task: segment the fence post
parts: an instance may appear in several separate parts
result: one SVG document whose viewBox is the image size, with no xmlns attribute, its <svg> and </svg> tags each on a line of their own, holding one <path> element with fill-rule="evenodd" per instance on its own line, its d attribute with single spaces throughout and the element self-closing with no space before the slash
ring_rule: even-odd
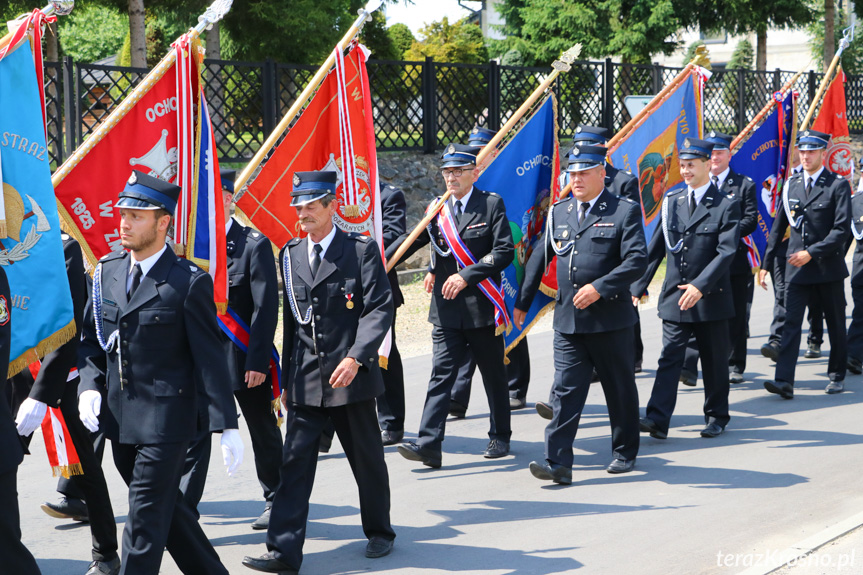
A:
<svg viewBox="0 0 863 575">
<path fill-rule="evenodd" d="M 603 96 L 603 126 L 614 132 L 614 75 L 613 64 L 610 58 L 606 58 L 604 65 Z"/>
<path fill-rule="evenodd" d="M 436 80 L 435 65 L 432 57 L 427 56 L 423 67 L 422 76 L 422 97 L 423 119 L 423 131 L 424 153 L 433 153 L 436 147 L 437 133 L 436 127 L 437 123 Z"/>
<path fill-rule="evenodd" d="M 654 62 L 652 71 L 653 81 L 653 95 L 658 94 L 662 89 L 662 67 L 658 62 Z"/>
<path fill-rule="evenodd" d="M 489 61 L 489 76 L 488 80 L 489 84 L 489 95 L 488 110 L 487 127 L 492 130 L 496 131 L 500 129 L 501 103 L 501 76 L 499 64 L 496 60 Z"/>
<path fill-rule="evenodd" d="M 268 58 L 262 65 L 262 79 L 263 137 L 266 138 L 275 128 L 277 122 L 276 115 L 278 93 L 276 87 L 276 66 L 273 60 Z"/>
<path fill-rule="evenodd" d="M 75 112 L 76 108 L 74 95 L 77 85 L 75 81 L 73 61 L 72 57 L 67 55 L 63 57 L 62 66 L 63 90 L 63 108 L 65 132 L 64 144 L 65 146 L 65 157 L 71 156 L 75 149 Z"/>
<path fill-rule="evenodd" d="M 777 67 L 774 72 L 773 77 L 773 92 L 777 92 L 782 88 L 781 79 L 781 70 Z"/>
<path fill-rule="evenodd" d="M 747 124 L 746 113 L 746 72 L 743 68 L 736 69 L 737 75 L 737 132 L 739 133 L 743 131 Z"/>
<path fill-rule="evenodd" d="M 816 94 L 817 90 L 817 84 L 815 72 L 814 70 L 810 70 L 808 76 L 808 105 L 811 106 Z"/>
</svg>

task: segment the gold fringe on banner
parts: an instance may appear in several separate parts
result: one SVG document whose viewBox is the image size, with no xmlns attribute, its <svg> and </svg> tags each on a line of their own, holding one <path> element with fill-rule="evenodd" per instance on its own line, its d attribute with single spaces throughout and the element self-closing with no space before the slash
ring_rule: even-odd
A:
<svg viewBox="0 0 863 575">
<path fill-rule="evenodd" d="M 527 326 L 523 328 L 522 333 L 517 337 L 515 341 L 506 347 L 505 354 L 507 354 L 524 338 L 537 322 L 541 319 L 550 311 L 554 309 L 555 302 L 550 302 L 538 312 L 536 316 Z"/>
<path fill-rule="evenodd" d="M 642 304 L 647 304 L 649 301 L 649 297 L 648 295 L 644 295 L 639 299 L 639 303 Z"/>
<path fill-rule="evenodd" d="M 44 357 L 72 339 L 77 333 L 75 321 L 73 319 L 65 326 L 40 342 L 34 347 L 27 350 L 19 356 L 10 361 L 8 371 L 7 379 L 19 373 L 36 360 L 40 360 Z"/>
<path fill-rule="evenodd" d="M 172 246 L 174 253 L 179 257 L 184 257 L 185 255 L 185 246 L 182 244 L 173 243 Z"/>
<path fill-rule="evenodd" d="M 383 356 L 379 354 L 379 364 L 382 370 L 383 369 L 388 369 L 388 357 Z"/>
<path fill-rule="evenodd" d="M 8 238 L 7 226 L 6 221 L 7 220 L 4 219 L 0 220 L 0 239 L 4 239 Z"/>
<path fill-rule="evenodd" d="M 53 477 L 61 476 L 68 479 L 72 476 L 83 475 L 84 473 L 80 463 L 64 466 L 52 466 L 52 473 Z"/>
<path fill-rule="evenodd" d="M 281 409 L 281 402 L 280 398 L 272 399 L 272 407 L 276 416 L 277 420 L 277 427 L 281 427 L 284 422 L 284 416 L 278 416 Z"/>
<path fill-rule="evenodd" d="M 553 298 L 557 298 L 557 290 L 553 289 L 549 287 L 544 284 L 540 283 L 539 288 L 540 291 L 547 296 Z"/>
<path fill-rule="evenodd" d="M 217 313 L 220 315 L 224 315 L 227 311 L 228 303 L 226 302 L 217 302 L 216 305 Z"/>
<path fill-rule="evenodd" d="M 344 205 L 342 210 L 345 216 L 349 218 L 354 218 L 359 217 L 360 213 L 360 206 L 356 205 Z"/>
</svg>

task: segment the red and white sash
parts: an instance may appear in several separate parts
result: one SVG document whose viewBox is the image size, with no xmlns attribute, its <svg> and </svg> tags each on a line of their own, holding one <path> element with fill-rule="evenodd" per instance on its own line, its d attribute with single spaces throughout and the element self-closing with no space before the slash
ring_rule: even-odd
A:
<svg viewBox="0 0 863 575">
<path fill-rule="evenodd" d="M 458 232 L 449 203 L 445 202 L 438 214 L 437 219 L 438 226 L 452 254 L 461 268 L 474 264 L 478 261 L 464 243 Z M 511 328 L 511 321 L 508 315 L 501 287 L 489 278 L 485 278 L 477 286 L 480 290 L 492 303 L 495 307 L 495 324 L 497 333 L 502 333 L 505 329 L 507 333 Z"/>
</svg>

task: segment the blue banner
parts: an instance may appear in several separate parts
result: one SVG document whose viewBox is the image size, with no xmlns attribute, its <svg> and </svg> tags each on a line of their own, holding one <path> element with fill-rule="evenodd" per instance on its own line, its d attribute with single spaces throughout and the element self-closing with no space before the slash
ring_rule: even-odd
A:
<svg viewBox="0 0 863 575">
<path fill-rule="evenodd" d="M 7 238 L 0 238 L 0 265 L 4 266 L 10 286 L 12 302 L 0 301 L 0 322 L 6 313 L 11 313 L 12 333 L 9 375 L 17 373 L 34 361 L 57 348 L 76 335 L 70 290 L 67 277 L 56 200 L 51 180 L 50 157 L 47 149 L 37 77 L 29 41 L 25 40 L 20 46 L 0 60 L 0 157 Z"/>
<path fill-rule="evenodd" d="M 514 262 L 503 271 L 502 286 L 508 312 L 511 317 L 523 278 L 525 264 L 543 230 L 548 208 L 552 201 L 551 196 L 553 181 L 558 172 L 556 105 L 555 99 L 551 95 L 537 110 L 530 119 L 505 146 L 485 169 L 476 184 L 478 188 L 499 194 L 504 200 L 516 251 Z M 523 331 L 514 326 L 505 338 L 507 352 L 514 347 L 527 332 L 535 321 L 554 305 L 554 299 L 540 290 L 535 297 L 526 317 Z"/>
<path fill-rule="evenodd" d="M 777 208 L 781 208 L 781 190 L 789 172 L 790 151 L 795 138 L 797 112 L 796 107 L 796 99 L 791 91 L 783 98 L 779 93 L 773 95 L 778 104 L 745 143 L 741 145 L 731 159 L 730 166 L 736 172 L 750 177 L 755 181 L 758 206 L 758 224 L 755 232 L 743 239 L 750 245 L 750 264 L 754 269 L 759 268 L 766 249 L 769 232 L 772 227 Z"/>
<path fill-rule="evenodd" d="M 646 237 L 649 241 L 659 222 L 660 208 L 664 195 L 685 185 L 680 174 L 677 151 L 687 137 L 700 138 L 702 133 L 701 82 L 698 72 L 694 71 L 673 90 L 658 107 L 620 141 L 609 155 L 612 165 L 619 169 L 629 171 L 638 177 L 642 211 Z"/>
</svg>

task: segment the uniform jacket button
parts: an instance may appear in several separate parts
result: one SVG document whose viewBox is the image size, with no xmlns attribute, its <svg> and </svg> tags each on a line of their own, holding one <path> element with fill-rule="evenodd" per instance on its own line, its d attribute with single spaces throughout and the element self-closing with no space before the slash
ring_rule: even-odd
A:
<svg viewBox="0 0 863 575">
<path fill-rule="evenodd" d="M 580 239 L 581 236 L 579 235 L 577 235 L 575 239 Z"/>
<path fill-rule="evenodd" d="M 121 324 L 121 328 L 128 328 L 128 323 L 126 322 L 122 322 Z"/>
<path fill-rule="evenodd" d="M 181 387 L 178 391 L 178 394 L 182 395 L 183 394 L 183 390 Z"/>
<path fill-rule="evenodd" d="M 159 316 L 155 316 L 154 321 L 158 323 L 160 321 L 160 317 Z"/>
<path fill-rule="evenodd" d="M 683 250 L 684 252 L 688 252 L 688 247 L 684 247 Z"/>
<path fill-rule="evenodd" d="M 121 384 L 125 385 L 128 384 L 128 380 L 126 378 L 122 378 L 124 379 L 121 379 Z"/>
<path fill-rule="evenodd" d="M 573 255 L 578 255 L 578 251 L 576 250 L 574 250 L 573 253 Z"/>
<path fill-rule="evenodd" d="M 319 358 L 320 356 L 321 358 L 325 357 L 325 352 L 320 352 L 319 354 Z"/>
<path fill-rule="evenodd" d="M 320 315 L 316 315 L 315 318 L 316 321 L 320 321 L 321 320 L 321 316 Z"/>
<path fill-rule="evenodd" d="M 317 297 L 313 297 L 312 300 L 313 303 L 318 303 L 318 301 L 319 301 Z"/>
<path fill-rule="evenodd" d="M 121 343 L 123 347 L 128 347 L 128 341 L 124 340 L 123 339 L 122 343 Z"/>
<path fill-rule="evenodd" d="M 128 365 L 128 361 L 126 360 L 122 360 L 122 365 L 123 367 L 127 367 Z"/>
<path fill-rule="evenodd" d="M 318 333 L 317 332 L 316 336 L 318 339 L 322 339 L 323 335 L 324 334 Z"/>
</svg>

